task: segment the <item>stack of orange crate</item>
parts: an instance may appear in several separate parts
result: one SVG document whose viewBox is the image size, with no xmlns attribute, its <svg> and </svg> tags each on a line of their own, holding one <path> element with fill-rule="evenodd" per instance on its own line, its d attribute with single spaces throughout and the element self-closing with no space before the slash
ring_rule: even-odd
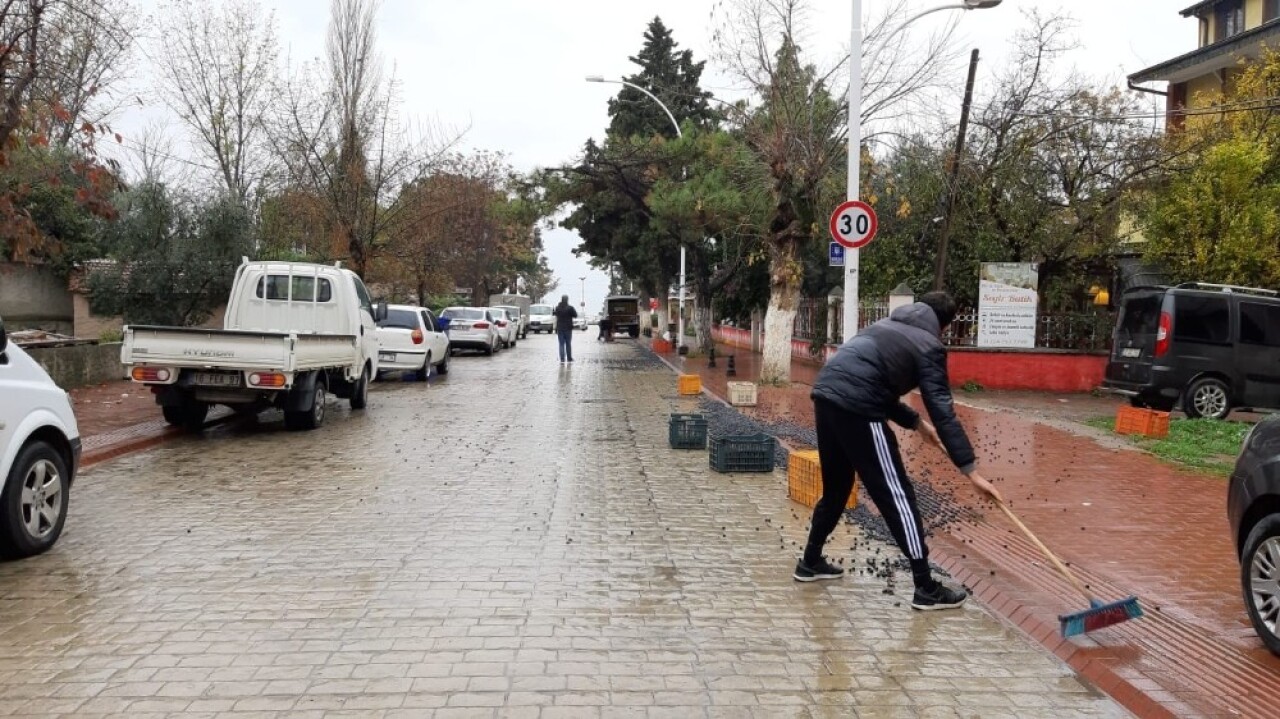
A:
<svg viewBox="0 0 1280 719">
<path fill-rule="evenodd" d="M 1127 435 L 1139 435 L 1157 438 L 1162 438 L 1168 436 L 1170 413 L 1129 406 L 1121 406 L 1116 415 L 1115 430 L 1118 434 Z"/>
<path fill-rule="evenodd" d="M 799 450 L 790 452 L 788 460 L 788 495 L 790 499 L 809 507 L 813 507 L 822 495 L 821 467 L 818 452 L 814 450 Z M 850 494 L 846 508 L 854 508 L 857 504 L 856 477 L 853 489 Z"/>
</svg>

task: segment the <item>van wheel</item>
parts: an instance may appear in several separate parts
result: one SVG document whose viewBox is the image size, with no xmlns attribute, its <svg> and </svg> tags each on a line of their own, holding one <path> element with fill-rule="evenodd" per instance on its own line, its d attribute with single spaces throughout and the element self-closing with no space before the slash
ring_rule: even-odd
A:
<svg viewBox="0 0 1280 719">
<path fill-rule="evenodd" d="M 361 376 L 352 387 L 352 392 L 350 398 L 350 405 L 353 410 L 358 410 L 366 408 L 367 404 L 369 379 L 369 372 L 367 368 L 362 370 Z M 429 365 L 424 369 L 424 373 L 429 371 Z"/>
<path fill-rule="evenodd" d="M 1183 400 L 1183 409 L 1188 417 L 1195 418 L 1225 419 L 1231 412 L 1229 389 L 1226 383 L 1217 378 L 1209 377 L 1198 380 L 1191 384 Z"/>
<path fill-rule="evenodd" d="M 1245 604 L 1251 621 L 1257 634 L 1272 653 L 1280 656 L 1280 514 L 1273 514 L 1262 519 L 1254 528 L 1246 541 L 1241 566 L 1241 580 Z"/>
<path fill-rule="evenodd" d="M 0 556 L 7 558 L 23 558 L 44 552 L 55 543 L 63 528 L 67 512 L 71 477 L 66 459 L 51 445 L 42 441 L 34 441 L 25 446 L 16 457 L 0 494 Z"/>
</svg>

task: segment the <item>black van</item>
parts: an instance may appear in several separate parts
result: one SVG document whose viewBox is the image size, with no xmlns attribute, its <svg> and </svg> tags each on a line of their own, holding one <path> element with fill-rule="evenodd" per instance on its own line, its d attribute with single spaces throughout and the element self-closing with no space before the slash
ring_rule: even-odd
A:
<svg viewBox="0 0 1280 719">
<path fill-rule="evenodd" d="M 1188 282 L 1174 287 L 1138 287 L 1125 291 L 1119 302 L 1119 313 L 1103 387 L 1129 397 L 1133 405 L 1169 411 L 1179 405 L 1189 417 L 1225 418 L 1234 409 L 1280 409 L 1280 296 L 1272 290 Z"/>
</svg>

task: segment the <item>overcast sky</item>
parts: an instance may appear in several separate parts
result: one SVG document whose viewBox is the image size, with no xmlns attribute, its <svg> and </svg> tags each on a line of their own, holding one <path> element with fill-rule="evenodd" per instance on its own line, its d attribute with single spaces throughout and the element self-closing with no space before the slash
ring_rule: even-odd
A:
<svg viewBox="0 0 1280 719">
<path fill-rule="evenodd" d="M 561 164 L 573 158 L 588 137 L 602 137 L 607 121 L 606 102 L 618 87 L 584 82 L 589 73 L 615 78 L 636 71 L 626 58 L 639 50 L 647 22 L 659 15 L 682 47 L 692 49 L 696 59 L 708 59 L 715 24 L 712 9 L 720 0 L 540 0 L 382 0 L 378 42 L 384 61 L 400 82 L 403 115 L 466 131 L 463 146 L 505 151 L 518 169 Z M 1004 61 L 1009 40 L 1024 22 L 1025 9 L 1062 10 L 1074 17 L 1081 50 L 1072 55 L 1071 64 L 1084 73 L 1122 83 L 1126 74 L 1194 49 L 1196 24 L 1177 15 L 1191 0 L 1006 0 L 999 8 L 965 13 L 937 13 L 913 25 L 907 34 L 920 37 L 958 19 L 958 49 L 980 48 L 982 56 L 978 84 Z M 313 58 L 322 53 L 329 3 L 325 0 L 261 0 L 276 15 L 283 51 L 295 61 Z M 575 303 L 580 301 L 582 275 L 586 277 L 587 312 L 597 312 L 607 289 L 607 278 L 570 253 L 578 241 L 575 233 L 557 229 L 545 235 L 549 262 Z M 831 62 L 848 50 L 851 19 L 850 0 L 814 0 L 806 50 L 814 60 Z M 113 125 L 128 138 L 150 122 L 173 121 L 164 110 L 134 105 L 126 107 Z M 738 95 L 726 73 L 710 63 L 702 86 L 722 98 Z M 143 57 L 133 80 L 138 98 L 151 103 L 151 73 Z M 962 87 L 966 62 L 961 58 L 949 76 Z M 923 10 L 951 0 L 911 0 L 912 7 Z M 138 0 L 144 13 L 154 12 L 157 0 Z M 870 15 L 883 0 L 863 0 Z M 184 131 L 175 122 L 172 133 L 181 139 Z M 178 140 L 177 152 L 189 152 L 184 140 Z"/>
</svg>

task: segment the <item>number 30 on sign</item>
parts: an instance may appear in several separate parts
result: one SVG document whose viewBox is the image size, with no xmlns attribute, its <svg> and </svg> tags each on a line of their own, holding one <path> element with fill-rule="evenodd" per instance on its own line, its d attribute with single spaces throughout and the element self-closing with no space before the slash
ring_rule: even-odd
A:
<svg viewBox="0 0 1280 719">
<path fill-rule="evenodd" d="M 864 202 L 855 200 L 843 203 L 836 208 L 831 217 L 830 224 L 830 233 L 835 241 L 847 248 L 858 249 L 870 243 L 878 230 L 878 221 L 874 210 Z"/>
</svg>

